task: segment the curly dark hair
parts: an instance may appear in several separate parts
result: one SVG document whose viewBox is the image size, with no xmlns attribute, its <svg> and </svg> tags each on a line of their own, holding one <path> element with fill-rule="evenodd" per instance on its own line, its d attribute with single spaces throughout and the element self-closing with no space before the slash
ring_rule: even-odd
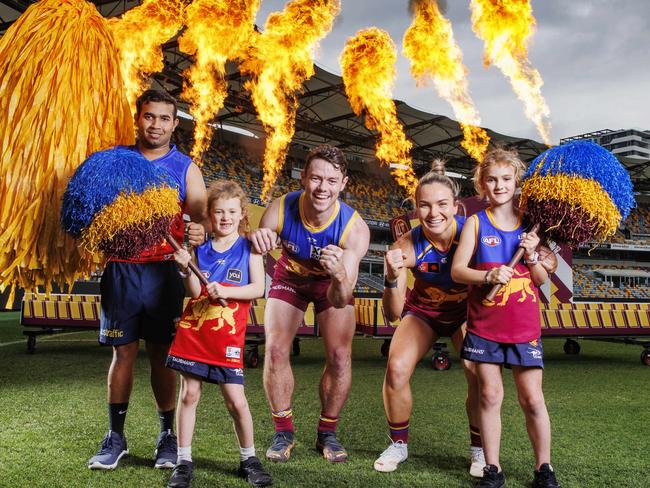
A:
<svg viewBox="0 0 650 488">
<path fill-rule="evenodd" d="M 331 164 L 342 173 L 343 177 L 346 177 L 348 163 L 344 154 L 340 149 L 334 146 L 325 144 L 315 147 L 308 153 L 304 170 L 305 172 L 307 170 L 312 160 L 317 159 L 323 159 Z"/>
</svg>

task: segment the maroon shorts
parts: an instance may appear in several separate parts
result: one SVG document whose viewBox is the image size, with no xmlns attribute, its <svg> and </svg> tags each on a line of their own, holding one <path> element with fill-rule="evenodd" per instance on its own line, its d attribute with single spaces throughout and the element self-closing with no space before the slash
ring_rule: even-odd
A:
<svg viewBox="0 0 650 488">
<path fill-rule="evenodd" d="M 314 308 L 316 315 L 334 306 L 329 301 L 327 297 L 327 291 L 331 282 L 330 280 L 313 280 L 301 282 L 273 278 L 267 298 L 274 298 L 290 304 L 304 312 L 307 308 L 310 302 L 314 302 Z M 354 298 L 352 298 L 348 304 L 354 305 Z"/>
<path fill-rule="evenodd" d="M 429 310 L 418 307 L 412 304 L 407 301 L 403 308 L 402 318 L 408 315 L 416 317 L 425 323 L 440 337 L 451 337 L 463 324 L 466 320 L 466 310 L 460 309 L 457 311 L 447 311 L 443 312 L 436 310 Z"/>
</svg>

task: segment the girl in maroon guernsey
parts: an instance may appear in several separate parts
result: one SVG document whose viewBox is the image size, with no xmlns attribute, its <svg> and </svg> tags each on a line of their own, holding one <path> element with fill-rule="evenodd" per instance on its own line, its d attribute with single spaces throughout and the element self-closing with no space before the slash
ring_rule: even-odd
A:
<svg viewBox="0 0 650 488">
<path fill-rule="evenodd" d="M 505 486 L 505 479 L 499 461 L 503 391 L 502 369 L 504 365 L 512 369 L 519 401 L 526 418 L 526 424 L 535 456 L 535 466 L 533 488 L 559 488 L 550 462 L 551 440 L 550 422 L 542 389 L 543 358 L 538 287 L 547 280 L 558 264 L 555 255 L 547 248 L 540 245 L 540 238 L 535 232 L 526 232 L 530 225 L 515 204 L 515 193 L 526 167 L 515 152 L 497 148 L 488 152 L 483 160 L 475 169 L 474 182 L 479 195 L 488 199 L 489 207 L 467 219 L 453 260 L 452 275 L 455 282 L 469 284 L 467 331 L 461 355 L 465 359 L 475 362 L 479 385 L 479 421 L 486 462 L 483 477 L 476 486 L 482 488 L 500 488 Z M 511 268 L 506 265 L 519 246 L 524 248 L 524 259 Z M 494 284 L 503 285 L 493 302 L 485 299 Z"/>
<path fill-rule="evenodd" d="M 187 290 L 192 297 L 180 319 L 167 361 L 167 366 L 181 372 L 181 389 L 178 404 L 178 458 L 176 467 L 168 484 L 169 488 L 190 487 L 193 469 L 191 447 L 197 408 L 203 382 L 219 384 L 227 408 L 234 421 L 234 425 L 240 448 L 240 462 L 239 475 L 254 486 L 269 486 L 272 480 L 255 455 L 252 418 L 244 391 L 243 358 L 247 321 L 251 299 L 263 296 L 265 279 L 262 256 L 251 252 L 250 242 L 240 234 L 246 232 L 248 225 L 246 206 L 248 199 L 241 187 L 236 183 L 219 179 L 208 188 L 208 209 L 215 238 L 196 248 L 193 258 L 187 250 L 176 251 L 174 257 Z M 187 269 L 191 258 L 209 282 L 207 286 L 202 286 L 199 279 Z M 227 307 L 220 304 L 219 299 L 227 301 Z"/>
</svg>

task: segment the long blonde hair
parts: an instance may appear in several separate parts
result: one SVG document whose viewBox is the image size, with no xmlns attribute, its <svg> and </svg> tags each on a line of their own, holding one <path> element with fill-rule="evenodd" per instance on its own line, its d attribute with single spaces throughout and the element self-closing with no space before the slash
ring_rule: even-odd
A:
<svg viewBox="0 0 650 488">
<path fill-rule="evenodd" d="M 515 177 L 516 187 L 520 186 L 522 176 L 526 170 L 526 166 L 520 158 L 517 151 L 513 149 L 507 149 L 503 147 L 496 147 L 489 150 L 481 162 L 475 167 L 473 177 L 475 189 L 480 198 L 485 198 L 484 184 L 483 180 L 486 172 L 491 166 L 500 165 L 509 165 L 513 167 L 515 171 Z"/>
<path fill-rule="evenodd" d="M 244 234 L 250 230 L 248 207 L 249 200 L 247 195 L 239 184 L 230 180 L 220 179 L 211 183 L 208 188 L 208 210 L 211 215 L 213 203 L 219 199 L 225 199 L 238 198 L 240 201 L 242 212 L 242 218 L 239 225 L 238 231 L 240 234 Z"/>
</svg>

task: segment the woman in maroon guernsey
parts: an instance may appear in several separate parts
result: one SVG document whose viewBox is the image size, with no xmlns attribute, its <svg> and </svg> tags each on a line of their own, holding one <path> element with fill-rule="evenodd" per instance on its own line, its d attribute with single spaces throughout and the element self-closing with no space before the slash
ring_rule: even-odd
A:
<svg viewBox="0 0 650 488">
<path fill-rule="evenodd" d="M 420 179 L 415 193 L 416 211 L 420 224 L 399 239 L 386 254 L 386 281 L 383 296 L 384 309 L 391 321 L 401 317 L 400 324 L 392 338 L 383 388 L 384 405 L 390 433 L 391 444 L 374 463 L 375 471 L 392 472 L 408 457 L 409 422 L 412 410 L 412 395 L 409 382 L 418 362 L 440 337 L 450 337 L 459 352 L 465 335 L 464 325 L 467 314 L 467 286 L 453 282 L 451 275 L 451 264 L 465 218 L 457 215 L 459 192 L 459 186 L 445 174 L 443 161 L 435 160 L 432 166 L 432 170 Z M 485 465 L 477 416 L 478 404 L 478 385 L 473 364 L 463 360 L 468 389 L 466 404 L 470 435 L 470 475 L 481 477 Z M 415 278 L 413 289 L 407 294 L 407 268 Z"/>
<path fill-rule="evenodd" d="M 503 394 L 502 366 L 511 368 L 535 456 L 535 466 L 533 488 L 560 488 L 550 463 L 551 441 L 550 422 L 542 389 L 543 358 L 538 287 L 547 280 L 558 264 L 555 255 L 547 248 L 540 245 L 540 236 L 526 230 L 531 227 L 515 204 L 515 193 L 526 167 L 515 152 L 497 148 L 489 151 L 475 170 L 475 186 L 480 196 L 488 199 L 489 207 L 467 219 L 452 266 L 452 276 L 456 282 L 469 284 L 467 333 L 461 354 L 464 359 L 475 362 L 480 391 L 479 416 L 486 462 L 483 477 L 476 486 L 482 488 L 500 488 L 505 486 L 505 478 L 499 464 L 499 454 L 501 434 L 501 407 Z M 511 268 L 507 264 L 519 246 L 525 248 L 524 259 Z M 486 296 L 494 284 L 503 285 L 494 301 L 487 301 Z"/>
</svg>

